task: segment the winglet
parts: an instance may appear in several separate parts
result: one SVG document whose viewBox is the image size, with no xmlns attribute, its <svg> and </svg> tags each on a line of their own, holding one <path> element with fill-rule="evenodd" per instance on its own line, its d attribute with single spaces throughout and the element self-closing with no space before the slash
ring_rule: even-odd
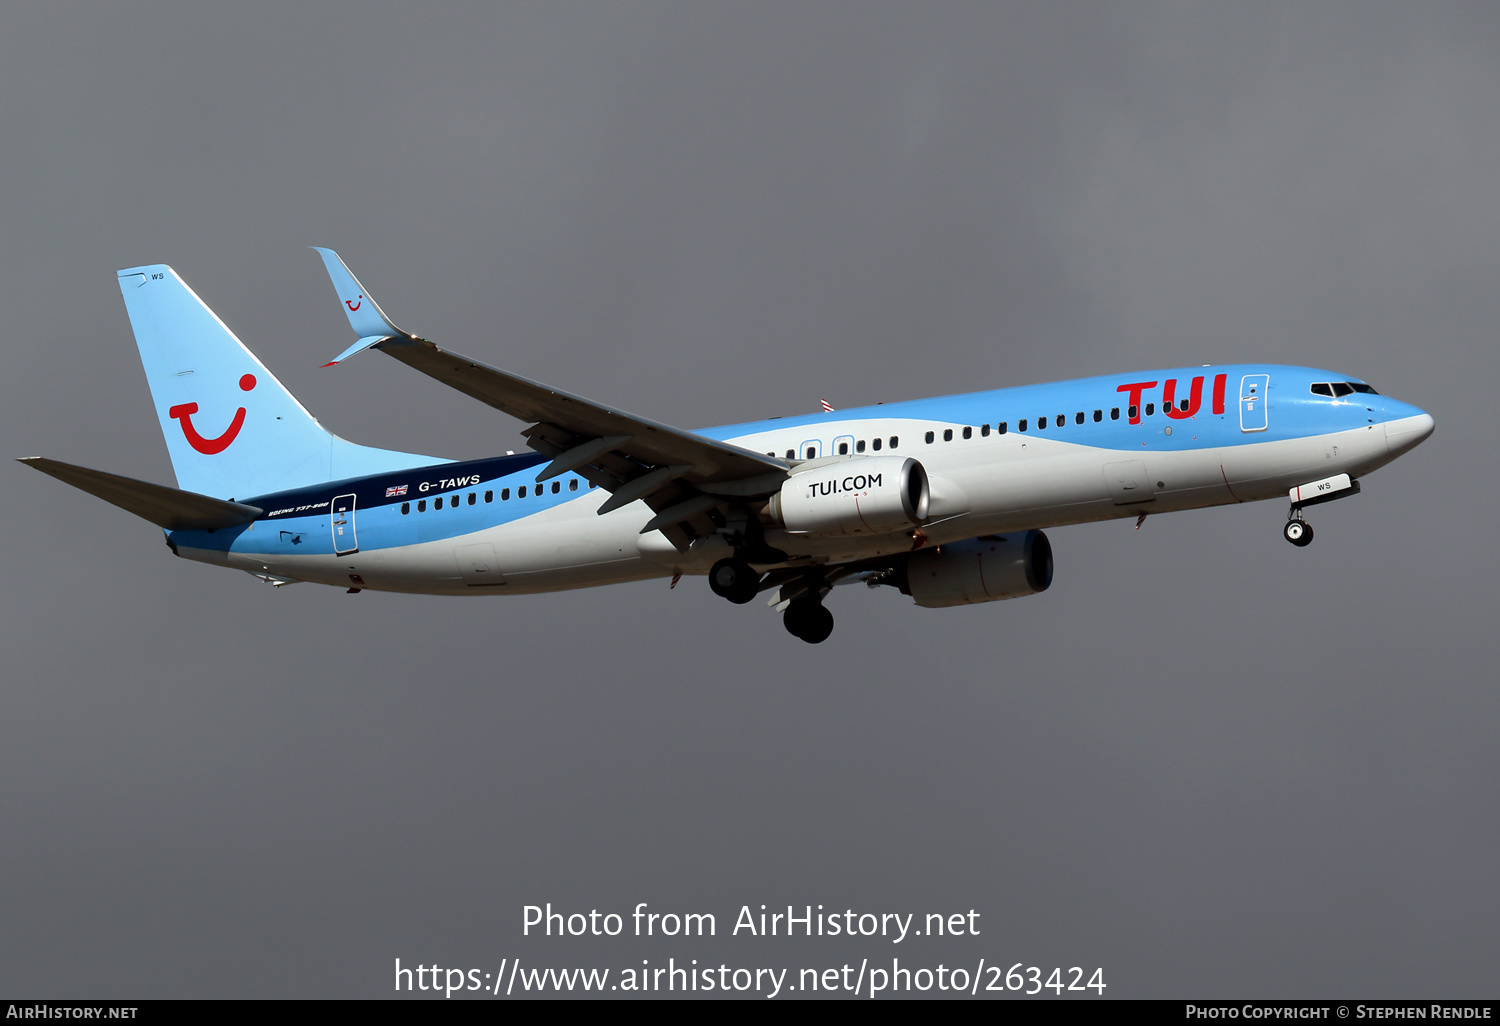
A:
<svg viewBox="0 0 1500 1026">
<path fill-rule="evenodd" d="M 359 338 L 358 343 L 324 366 L 331 366 L 385 338 L 396 336 L 410 336 L 391 321 L 354 275 L 350 271 L 335 251 L 327 248 L 311 247 L 321 256 L 352 329 Z"/>
<path fill-rule="evenodd" d="M 323 368 L 332 367 L 365 349 L 373 347 L 391 338 L 390 334 L 385 335 L 367 336 L 359 339 L 355 343 L 332 360 L 320 366 Z"/>
</svg>

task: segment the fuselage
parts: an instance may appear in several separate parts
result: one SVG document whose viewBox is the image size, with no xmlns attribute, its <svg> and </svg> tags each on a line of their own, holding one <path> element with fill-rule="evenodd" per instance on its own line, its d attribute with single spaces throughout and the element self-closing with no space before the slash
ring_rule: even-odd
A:
<svg viewBox="0 0 1500 1026">
<path fill-rule="evenodd" d="M 1160 370 L 1019 387 L 702 429 L 706 437 L 798 462 L 849 460 L 854 474 L 862 457 L 893 454 L 920 460 L 931 482 L 931 508 L 921 542 L 936 545 L 993 533 L 1074 524 L 1280 497 L 1299 484 L 1344 473 L 1356 479 L 1390 461 L 1431 434 L 1433 419 L 1417 407 L 1376 393 L 1357 379 L 1311 368 L 1275 365 L 1234 365 Z M 168 540 L 179 555 L 282 580 L 312 581 L 348 587 L 433 594 L 496 594 L 550 591 L 681 574 L 701 574 L 731 551 L 720 536 L 707 536 L 681 552 L 656 531 L 641 533 L 654 512 L 640 501 L 597 516 L 608 494 L 571 473 L 537 484 L 546 457 L 527 454 L 425 466 L 240 500 L 266 511 L 249 525 L 217 531 L 172 531 Z M 850 562 L 906 552 L 914 545 L 910 533 L 834 538 L 796 535 L 771 525 L 765 540 L 797 563 Z"/>
</svg>

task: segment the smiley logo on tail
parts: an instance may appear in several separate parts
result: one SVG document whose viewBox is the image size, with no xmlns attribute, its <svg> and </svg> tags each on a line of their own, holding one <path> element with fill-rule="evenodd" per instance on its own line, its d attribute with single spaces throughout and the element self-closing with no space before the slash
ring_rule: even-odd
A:
<svg viewBox="0 0 1500 1026">
<path fill-rule="evenodd" d="M 346 300 L 345 304 L 351 312 L 357 311 L 362 305 L 363 296 L 359 295 L 356 301 L 350 301 Z"/>
<path fill-rule="evenodd" d="M 191 416 L 199 411 L 198 403 L 192 402 L 171 407 L 168 412 L 170 417 L 180 421 L 185 438 L 195 451 L 207 455 L 215 455 L 225 450 L 236 438 L 244 423 L 247 410 L 243 407 L 238 408 L 228 429 L 216 438 L 203 438 L 191 423 Z M 240 389 L 248 392 L 256 386 L 256 380 L 253 374 L 244 374 L 239 381 Z"/>
</svg>

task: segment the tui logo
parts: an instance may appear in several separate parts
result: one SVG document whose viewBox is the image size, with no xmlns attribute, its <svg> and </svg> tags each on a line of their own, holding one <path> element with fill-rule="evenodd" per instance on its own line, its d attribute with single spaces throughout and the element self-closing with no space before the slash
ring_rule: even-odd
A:
<svg viewBox="0 0 1500 1026">
<path fill-rule="evenodd" d="M 192 423 L 190 418 L 199 411 L 199 406 L 195 402 L 169 407 L 169 417 L 180 421 L 185 438 L 194 450 L 205 455 L 214 455 L 224 451 L 236 438 L 243 425 L 247 410 L 243 407 L 238 408 L 228 428 L 219 436 L 212 438 L 202 437 Z M 256 378 L 251 374 L 244 374 L 239 381 L 240 390 L 248 392 L 256 386 Z"/>
</svg>

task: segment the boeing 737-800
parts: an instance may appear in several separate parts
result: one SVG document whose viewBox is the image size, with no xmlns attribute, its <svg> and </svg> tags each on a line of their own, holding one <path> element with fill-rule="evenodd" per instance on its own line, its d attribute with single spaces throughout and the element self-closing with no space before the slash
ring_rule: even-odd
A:
<svg viewBox="0 0 1500 1026">
<path fill-rule="evenodd" d="M 1157 370 L 832 411 L 687 432 L 474 362 L 396 327 L 332 250 L 318 249 L 358 341 L 327 366 L 372 348 L 522 421 L 531 452 L 463 462 L 355 445 L 326 431 L 168 265 L 129 268 L 117 274 L 179 487 L 174 489 L 38 457 L 23 462 L 159 525 L 177 556 L 245 571 L 276 586 L 307 580 L 347 588 L 450 595 L 524 594 L 685 575 L 706 575 L 712 592 L 740 604 L 766 593 L 792 635 L 814 644 L 828 638 L 834 622 L 824 603 L 834 585 L 860 581 L 897 588 L 921 606 L 944 607 L 1030 595 L 1048 589 L 1054 572 L 1047 527 L 1288 497 L 1284 537 L 1300 547 L 1313 539 L 1304 508 L 1359 492 L 1359 480 L 1429 437 L 1434 418 L 1345 374 L 1294 366 L 1246 364 Z"/>
</svg>

